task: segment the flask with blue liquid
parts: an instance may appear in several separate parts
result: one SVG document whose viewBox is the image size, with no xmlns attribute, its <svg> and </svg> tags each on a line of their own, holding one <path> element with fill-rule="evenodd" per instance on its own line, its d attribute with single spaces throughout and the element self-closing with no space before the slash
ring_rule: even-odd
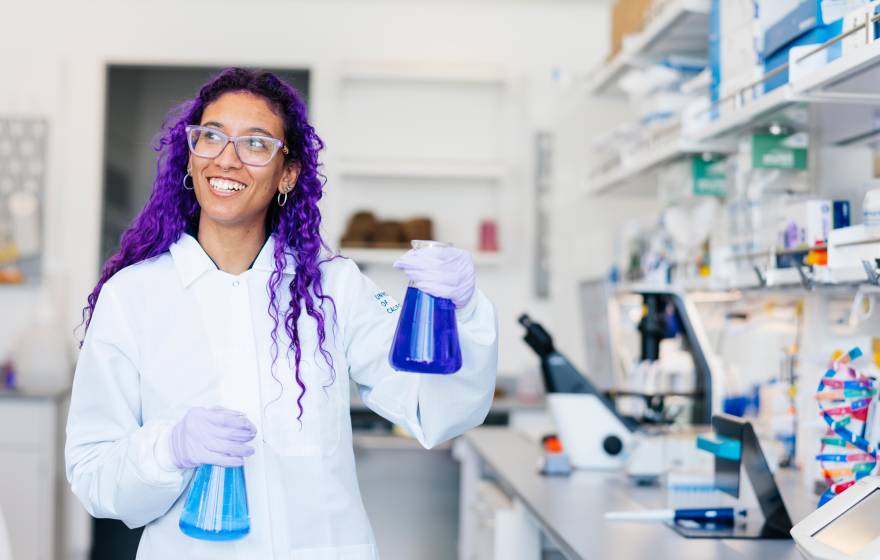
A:
<svg viewBox="0 0 880 560">
<path fill-rule="evenodd" d="M 410 282 L 405 297 L 390 353 L 389 360 L 392 367 L 398 371 L 433 374 L 452 374 L 463 366 L 455 315 L 455 306 L 451 300 L 432 296 L 418 289 Z M 412 249 L 429 251 L 438 247 L 448 247 L 450 244 L 434 241 L 413 240 Z"/>
<path fill-rule="evenodd" d="M 204 540 L 225 541 L 240 539 L 249 533 L 250 527 L 244 471 L 243 466 L 235 467 L 225 467 L 214 465 L 202 464 L 197 468 L 188 494 L 185 501 L 179 524 L 181 531 L 191 537 Z"/>
</svg>

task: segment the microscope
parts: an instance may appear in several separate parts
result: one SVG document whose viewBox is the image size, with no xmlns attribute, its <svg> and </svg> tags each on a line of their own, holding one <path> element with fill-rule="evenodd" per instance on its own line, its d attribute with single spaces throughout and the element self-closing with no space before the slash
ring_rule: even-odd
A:
<svg viewBox="0 0 880 560">
<path fill-rule="evenodd" d="M 658 431 L 649 426 L 670 422 L 662 413 L 637 419 L 620 414 L 610 396 L 602 392 L 555 347 L 552 336 L 539 324 L 524 313 L 517 320 L 525 329 L 524 341 L 539 355 L 547 396 L 548 406 L 556 422 L 560 437 L 571 456 L 572 465 L 582 468 L 620 468 L 625 460 L 627 469 L 632 476 L 650 478 L 663 469 L 653 448 L 660 438 L 650 436 Z M 694 305 L 681 293 L 671 289 L 632 286 L 626 292 L 641 295 L 643 314 L 638 326 L 641 339 L 641 361 L 655 361 L 659 358 L 661 340 L 681 334 L 684 346 L 693 358 L 695 380 L 693 392 L 688 394 L 653 394 L 611 389 L 610 395 L 643 398 L 652 407 L 663 409 L 664 397 L 686 397 L 692 401 L 690 423 L 697 425 L 710 423 L 713 412 L 720 412 L 720 368 L 711 352 Z M 597 320 L 601 313 L 590 315 L 590 320 Z M 607 304 L 613 305 L 614 295 L 609 296 Z M 610 325 L 608 330 L 613 333 L 617 325 Z"/>
</svg>

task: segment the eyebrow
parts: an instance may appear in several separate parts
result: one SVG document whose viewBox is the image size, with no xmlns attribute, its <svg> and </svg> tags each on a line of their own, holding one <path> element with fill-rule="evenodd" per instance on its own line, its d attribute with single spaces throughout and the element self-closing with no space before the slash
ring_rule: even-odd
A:
<svg viewBox="0 0 880 560">
<path fill-rule="evenodd" d="M 272 133 L 262 128 L 258 127 L 252 127 L 248 129 L 247 128 L 246 132 L 253 133 L 261 133 L 271 137 L 275 137 Z M 200 126 L 209 126 L 217 128 L 222 130 L 225 127 L 221 123 L 214 121 L 210 121 L 205 123 Z"/>
</svg>

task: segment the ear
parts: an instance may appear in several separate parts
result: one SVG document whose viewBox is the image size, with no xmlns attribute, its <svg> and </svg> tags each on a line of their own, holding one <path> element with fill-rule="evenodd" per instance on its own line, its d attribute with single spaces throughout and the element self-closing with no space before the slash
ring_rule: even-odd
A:
<svg viewBox="0 0 880 560">
<path fill-rule="evenodd" d="M 293 190 L 301 170 L 301 164 L 297 160 L 288 165 L 284 171 L 279 188 L 279 192 L 289 192 Z"/>
</svg>

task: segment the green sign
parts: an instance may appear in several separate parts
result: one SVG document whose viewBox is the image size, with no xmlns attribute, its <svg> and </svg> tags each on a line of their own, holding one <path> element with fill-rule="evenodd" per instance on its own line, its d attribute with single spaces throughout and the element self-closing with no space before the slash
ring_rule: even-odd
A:
<svg viewBox="0 0 880 560">
<path fill-rule="evenodd" d="M 694 195 L 709 196 L 726 196 L 727 182 L 726 172 L 724 166 L 724 159 L 716 156 L 702 156 L 698 155 L 692 157 L 692 169 L 693 191 Z"/>
<path fill-rule="evenodd" d="M 758 169 L 807 170 L 807 139 L 805 134 L 800 133 L 789 135 L 755 134 L 752 138 L 752 167 Z"/>
</svg>

